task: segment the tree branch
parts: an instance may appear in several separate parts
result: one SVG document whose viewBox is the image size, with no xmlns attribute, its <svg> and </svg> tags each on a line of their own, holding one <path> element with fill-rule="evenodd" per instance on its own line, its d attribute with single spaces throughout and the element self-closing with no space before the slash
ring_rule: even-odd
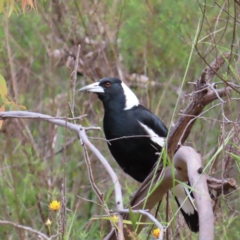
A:
<svg viewBox="0 0 240 240">
<path fill-rule="evenodd" d="M 204 107 L 216 99 L 226 96 L 228 94 L 229 88 L 219 89 L 220 90 L 213 89 L 210 85 L 213 78 L 224 63 L 226 59 L 229 59 L 229 53 L 225 53 L 217 58 L 207 67 L 203 71 L 200 77 L 195 84 L 195 91 L 193 92 L 191 101 L 183 112 L 183 115 L 178 120 L 174 126 L 170 131 L 168 138 L 167 147 L 168 156 L 172 159 L 177 149 L 178 144 L 181 145 L 186 141 L 197 118 L 203 111 Z M 132 198 L 130 202 L 131 206 L 135 209 L 141 209 L 144 202 L 144 208 L 151 210 L 158 202 L 162 200 L 164 194 L 173 187 L 172 172 L 169 166 L 164 170 L 161 163 L 157 164 L 158 168 L 152 170 L 152 171 L 141 185 Z M 185 171 L 185 175 L 177 170 L 174 177 L 176 180 L 185 182 L 191 179 L 195 179 L 193 175 L 191 178 L 191 172 L 188 171 L 189 177 Z M 159 185 L 149 197 L 149 186 L 155 186 L 159 184 Z M 204 185 L 198 187 L 200 190 L 205 192 L 206 184 L 203 176 L 202 184 Z M 112 231 L 105 239 L 114 239 L 114 234 Z M 201 225 L 199 239 L 203 239 L 204 234 Z M 202 205 L 204 209 L 200 210 L 199 215 L 203 219 L 204 211 L 205 206 Z M 207 239 L 213 239 L 212 227 L 207 229 L 210 234 L 211 238 Z M 206 226 L 204 222 L 206 220 L 200 220 L 200 224 Z M 198 197 L 198 204 L 201 208 L 201 204 L 199 201 L 202 196 Z M 209 213 L 212 217 L 212 206 Z M 191 165 L 187 167 L 192 170 L 191 163 L 187 163 Z M 211 224 L 208 226 L 212 226 L 212 221 L 211 219 Z M 191 161 L 193 159 L 188 156 Z M 208 194 L 203 196 L 210 196 Z M 142 221 L 145 220 L 143 216 Z M 137 229 L 140 230 L 142 226 Z M 194 170 L 195 174 L 197 169 Z M 179 142 L 180 138 L 182 142 Z"/>
<path fill-rule="evenodd" d="M 15 227 L 16 228 L 22 229 L 35 234 L 42 238 L 43 239 L 49 240 L 52 238 L 50 238 L 46 235 L 45 234 L 30 227 L 21 225 L 13 222 L 2 220 L 0 220 L 0 224 L 3 225 L 10 225 Z"/>
<path fill-rule="evenodd" d="M 192 148 L 186 146 L 182 146 L 177 152 L 174 156 L 173 160 L 174 164 L 173 170 L 169 165 L 161 172 L 158 173 L 160 174 L 154 181 L 151 188 L 156 187 L 156 189 L 149 195 L 149 191 L 150 181 L 146 187 L 139 193 L 135 194 L 131 200 L 131 205 L 134 210 L 145 209 L 151 209 L 160 201 L 161 201 L 166 192 L 175 186 L 180 182 L 185 182 L 189 180 L 191 185 L 193 188 L 193 192 L 196 202 L 199 214 L 200 229 L 199 240 L 214 239 L 214 217 L 212 207 L 211 198 L 208 191 L 206 176 L 202 172 L 202 163 L 200 155 Z M 114 234 L 110 235 L 110 233 L 104 240 L 115 239 Z M 142 225 L 138 227 L 137 232 L 140 232 L 144 226 Z M 141 222 L 146 221 L 146 216 L 141 217 Z M 125 240 L 129 240 L 132 238 L 125 234 Z M 128 218 L 128 214 L 124 214 L 124 218 Z M 145 203 L 145 196 L 148 196 L 147 200 Z"/>
<path fill-rule="evenodd" d="M 118 178 L 116 174 L 113 170 L 108 162 L 98 149 L 90 142 L 86 134 L 85 128 L 84 128 L 80 125 L 70 123 L 64 120 L 54 118 L 48 115 L 46 115 L 38 113 L 23 111 L 10 111 L 8 112 L 0 112 L 0 120 L 4 120 L 12 118 L 28 118 L 45 120 L 46 121 L 68 129 L 77 132 L 82 141 L 95 155 L 100 161 L 110 176 L 114 185 L 115 195 L 115 201 L 116 207 L 118 212 L 121 212 L 122 209 L 123 211 L 123 201 L 121 187 Z M 122 215 L 119 213 L 119 217 L 118 226 L 120 231 L 118 232 L 119 236 L 118 236 L 120 240 L 123 239 L 122 232 L 123 234 L 123 228 Z"/>
<path fill-rule="evenodd" d="M 216 73 L 225 62 L 225 59 L 228 59 L 230 57 L 229 53 L 226 53 L 222 56 L 220 56 L 213 61 L 209 66 L 204 69 L 200 77 L 197 81 L 195 85 L 195 93 L 193 93 L 191 101 L 184 111 L 181 113 L 185 114 L 179 118 L 177 122 L 171 130 L 168 139 L 167 147 L 170 158 L 173 156 L 177 148 L 177 146 L 182 135 L 184 133 L 181 144 L 185 142 L 191 131 L 193 125 L 198 115 L 203 111 L 204 107 L 214 100 L 218 98 L 216 91 L 221 98 L 227 95 L 229 88 L 213 91 L 209 85 Z M 194 117 L 195 120 L 188 124 Z M 200 91 L 200 90 L 207 88 L 205 91 Z M 186 126 L 187 128 L 185 132 Z M 192 116 L 185 116 L 190 115 Z"/>
</svg>

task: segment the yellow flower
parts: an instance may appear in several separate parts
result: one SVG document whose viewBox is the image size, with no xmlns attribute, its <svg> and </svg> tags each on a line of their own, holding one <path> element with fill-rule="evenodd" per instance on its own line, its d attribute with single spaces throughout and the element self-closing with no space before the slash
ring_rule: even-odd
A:
<svg viewBox="0 0 240 240">
<path fill-rule="evenodd" d="M 160 233 L 160 229 L 159 228 L 155 228 L 157 229 L 153 230 L 153 234 L 155 238 L 159 238 Z"/>
<path fill-rule="evenodd" d="M 49 209 L 54 211 L 58 211 L 60 209 L 61 205 L 60 201 L 57 201 L 56 200 L 52 201 L 49 205 Z"/>
<path fill-rule="evenodd" d="M 116 215 L 112 215 L 110 220 L 113 222 L 117 222 L 118 220 L 118 216 Z"/>
<path fill-rule="evenodd" d="M 52 221 L 48 218 L 46 222 L 45 221 L 45 225 L 50 226 L 52 223 Z"/>
</svg>

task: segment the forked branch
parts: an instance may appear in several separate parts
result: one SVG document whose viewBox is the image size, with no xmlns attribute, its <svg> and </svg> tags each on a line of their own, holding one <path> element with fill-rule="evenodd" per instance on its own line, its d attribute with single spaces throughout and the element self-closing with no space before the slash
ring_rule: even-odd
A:
<svg viewBox="0 0 240 240">
<path fill-rule="evenodd" d="M 216 87 L 210 85 L 213 78 L 218 71 L 225 62 L 226 59 L 229 59 L 230 55 L 229 53 L 225 53 L 214 60 L 209 66 L 204 69 L 200 77 L 195 84 L 195 90 L 192 94 L 192 98 L 190 102 L 186 108 L 182 113 L 182 115 L 171 130 L 168 139 L 167 148 L 170 159 L 174 154 L 177 148 L 178 144 L 183 144 L 188 137 L 191 131 L 193 125 L 198 116 L 208 104 L 215 100 L 219 97 L 223 97 L 227 95 L 229 88 L 218 89 L 212 90 Z M 181 139 L 181 142 L 178 141 Z"/>
<path fill-rule="evenodd" d="M 123 209 L 123 203 L 121 187 L 118 178 L 116 174 L 113 170 L 108 162 L 98 149 L 90 142 L 86 134 L 85 130 L 86 129 L 81 126 L 76 124 L 70 123 L 62 119 L 58 119 L 50 116 L 38 113 L 23 111 L 10 111 L 8 112 L 0 112 L 0 120 L 4 120 L 14 118 L 38 119 L 47 121 L 53 124 L 67 128 L 70 130 L 77 132 L 79 136 L 83 143 L 88 148 L 93 152 L 103 165 L 106 170 L 110 176 L 112 180 L 114 186 L 115 194 L 115 199 L 116 207 L 119 213 L 118 215 L 119 215 L 118 227 L 120 230 L 118 233 L 118 237 L 120 240 L 124 238 L 122 234 L 123 230 L 122 221 L 122 216 L 120 213 Z"/>
<path fill-rule="evenodd" d="M 177 149 L 177 147 L 182 145 L 188 137 L 191 131 L 193 125 L 199 114 L 201 114 L 205 106 L 215 100 L 223 97 L 228 94 L 229 88 L 215 89 L 216 86 L 211 84 L 213 78 L 224 63 L 226 59 L 229 59 L 230 55 L 228 52 L 217 58 L 207 67 L 203 71 L 200 77 L 195 84 L 195 90 L 192 94 L 192 98 L 182 115 L 171 130 L 168 137 L 167 148 L 168 156 L 172 159 Z M 157 171 L 153 170 L 141 185 L 132 198 L 130 204 L 135 209 L 141 209 L 143 208 L 151 210 L 163 197 L 166 192 L 173 187 L 172 174 L 170 166 L 163 170 L 162 168 L 162 164 L 159 164 Z M 199 195 L 194 191 L 198 207 L 200 224 L 200 232 L 199 239 L 214 239 L 213 230 L 213 219 L 212 206 L 207 208 L 209 212 L 206 212 L 206 207 L 202 204 L 205 200 L 209 207 L 210 198 L 207 190 L 207 184 L 205 176 L 201 176 L 202 180 L 195 185 L 195 190 L 200 189 L 199 193 L 204 193 Z M 194 169 L 194 163 L 188 162 L 185 158 L 185 165 L 187 162 L 187 169 L 192 169 L 187 172 L 188 176 L 178 171 L 175 174 L 174 178 L 180 181 L 186 181 L 189 179 L 193 188 L 194 188 L 195 178 L 192 174 L 197 172 L 198 169 Z M 105 239 L 114 239 L 114 233 L 112 231 Z M 157 186 L 149 197 L 149 187 L 154 188 L 152 187 Z M 198 159 L 197 154 L 195 158 L 190 157 L 190 153 L 188 153 L 188 159 Z M 208 238 L 203 238 L 207 235 L 204 233 L 208 233 Z M 177 151 L 175 158 L 175 160 L 179 153 Z M 140 221 L 145 221 L 144 216 Z M 191 152 L 196 151 L 187 149 Z M 176 167 L 176 162 L 174 162 L 174 166 Z M 179 168 L 183 169 L 183 165 Z M 209 223 L 206 218 L 209 218 Z M 141 227 L 137 229 L 140 231 Z"/>
<path fill-rule="evenodd" d="M 199 240 L 214 240 L 214 217 L 211 200 L 208 189 L 207 185 L 206 176 L 202 172 L 202 163 L 200 155 L 192 148 L 186 146 L 182 146 L 177 152 L 174 156 L 173 160 L 174 164 L 174 168 L 172 169 L 168 166 L 162 171 L 159 177 L 154 180 L 152 187 L 157 186 L 155 190 L 149 195 L 149 189 L 150 181 L 142 190 L 138 196 L 135 195 L 131 201 L 131 205 L 133 209 L 151 209 L 158 203 L 159 199 L 162 199 L 166 192 L 181 182 L 185 182 L 189 180 L 191 185 L 194 189 L 193 192 L 198 210 L 199 214 L 200 229 L 199 232 Z M 114 234 L 110 234 L 104 240 L 115 239 Z M 146 221 L 146 216 L 141 216 L 141 222 Z M 136 231 L 140 232 L 143 226 L 141 224 Z M 129 240 L 132 238 L 125 234 L 125 240 Z M 148 196 L 146 203 L 142 196 Z M 125 214 L 124 218 L 128 218 L 128 214 Z M 129 229 L 133 231 L 135 229 Z"/>
</svg>

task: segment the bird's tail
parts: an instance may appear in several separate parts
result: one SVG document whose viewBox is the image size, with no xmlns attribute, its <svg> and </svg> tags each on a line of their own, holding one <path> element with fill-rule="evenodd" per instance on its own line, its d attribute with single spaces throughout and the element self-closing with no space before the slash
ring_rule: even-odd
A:
<svg viewBox="0 0 240 240">
<path fill-rule="evenodd" d="M 178 184 L 178 185 L 174 187 L 172 191 L 175 197 L 177 204 L 181 211 L 188 226 L 192 232 L 198 232 L 199 230 L 199 221 L 198 212 L 194 203 L 194 201 L 193 194 L 189 191 L 191 190 L 182 184 Z M 189 182 L 188 185 L 190 186 Z"/>
</svg>

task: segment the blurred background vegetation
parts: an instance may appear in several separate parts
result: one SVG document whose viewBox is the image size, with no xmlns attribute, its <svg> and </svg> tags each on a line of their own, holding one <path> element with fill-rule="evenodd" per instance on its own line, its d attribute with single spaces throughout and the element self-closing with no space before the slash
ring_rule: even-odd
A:
<svg viewBox="0 0 240 240">
<path fill-rule="evenodd" d="M 69 107 L 72 97 L 73 74 L 78 46 L 81 45 L 78 67 L 76 89 L 104 77 L 118 77 L 125 81 L 138 96 L 142 104 L 151 109 L 169 127 L 175 122 L 190 99 L 189 94 L 195 89 L 191 83 L 199 78 L 203 69 L 222 53 L 231 52 L 231 60 L 218 74 L 228 81 L 239 84 L 239 1 L 224 1 L 150 0 L 146 1 L 130 0 L 85 0 L 63 1 L 59 0 L 45 1 L 41 0 L 28 5 L 28 1 L 19 2 L 5 1 L 0 16 L 0 73 L 6 79 L 9 95 L 15 104 L 8 104 L 5 110 L 15 110 L 20 109 L 17 104 L 25 106 L 27 110 L 47 114 L 58 117 L 72 117 Z M 61 192 L 66 182 L 66 195 L 67 213 L 64 239 L 102 239 L 111 228 L 107 220 L 89 220 L 94 215 L 106 214 L 90 185 L 82 148 L 75 133 L 42 121 L 15 119 L 4 122 L 0 136 L 0 219 L 9 221 L 32 227 L 48 235 L 55 235 L 59 230 L 59 222 L 58 213 L 49 211 L 48 205 L 53 200 L 62 201 Z M 213 107 L 219 101 L 214 102 L 207 108 L 214 107 L 197 121 L 188 140 L 188 144 L 193 145 L 202 156 L 205 164 L 210 166 L 207 171 L 212 175 L 238 178 L 238 163 L 237 158 L 230 159 L 229 169 L 225 169 L 224 161 L 230 157 L 225 150 L 213 158 L 215 153 L 239 117 L 239 102 L 229 100 L 226 104 Z M 239 213 L 239 195 L 237 190 L 234 194 L 220 198 L 216 210 L 216 233 L 219 239 L 238 239 L 240 232 Z M 84 126 L 102 126 L 103 110 L 101 104 L 94 95 L 76 93 L 74 116 L 88 115 L 76 122 Z M 122 184 L 126 208 L 131 193 L 137 189 L 138 184 L 120 170 L 108 151 L 103 132 L 89 131 L 88 135 L 95 146 L 103 153 L 115 170 Z M 89 154 L 95 180 L 110 210 L 114 208 L 113 186 L 105 170 L 91 152 Z M 168 239 L 196 239 L 197 235 L 191 234 L 184 225 L 182 216 L 172 219 Z M 0 239 L 36 239 L 36 235 L 10 226 L 0 225 Z M 164 200 L 159 213 L 160 221 L 165 222 L 166 204 Z M 239 150 L 239 135 L 236 130 L 235 152 Z M 150 226 L 136 239 L 146 239 Z M 170 209 L 170 220 L 177 208 L 173 202 Z M 216 78 L 214 82 L 221 82 L 220 87 L 224 86 L 221 78 Z M 44 225 L 48 218 L 53 222 L 50 226 Z M 232 91 L 231 96 L 237 98 L 238 94 Z"/>
</svg>

